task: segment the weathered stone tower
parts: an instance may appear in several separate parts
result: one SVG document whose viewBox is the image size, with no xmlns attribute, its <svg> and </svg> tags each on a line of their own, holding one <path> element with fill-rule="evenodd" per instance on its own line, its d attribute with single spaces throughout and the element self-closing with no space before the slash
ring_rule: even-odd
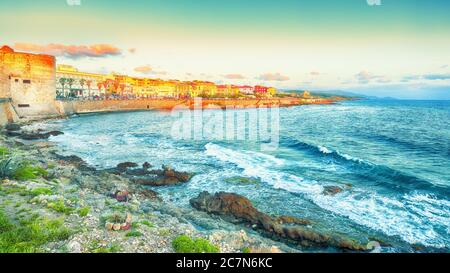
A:
<svg viewBox="0 0 450 273">
<path fill-rule="evenodd" d="M 18 116 L 22 118 L 30 118 L 52 116 L 56 114 L 55 103 L 56 92 L 55 77 L 55 57 L 50 55 L 34 54 L 16 52 L 8 46 L 3 46 L 0 50 L 0 98 L 9 99 Z"/>
</svg>

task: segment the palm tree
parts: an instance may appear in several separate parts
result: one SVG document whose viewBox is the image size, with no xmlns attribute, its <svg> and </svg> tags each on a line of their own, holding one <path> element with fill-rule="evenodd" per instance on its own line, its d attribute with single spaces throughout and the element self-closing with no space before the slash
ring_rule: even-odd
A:
<svg viewBox="0 0 450 273">
<path fill-rule="evenodd" d="M 84 86 L 86 82 L 86 80 L 84 79 L 80 79 L 79 82 L 82 90 L 82 94 L 84 98 Z"/>
<path fill-rule="evenodd" d="M 67 79 L 63 77 L 59 79 L 59 83 L 61 84 L 62 88 L 62 96 L 64 97 L 65 95 L 64 88 L 67 82 Z"/>
<path fill-rule="evenodd" d="M 123 99 L 124 94 L 124 90 L 126 86 L 124 85 L 126 84 L 120 84 L 121 95 Z"/>
<path fill-rule="evenodd" d="M 72 87 L 75 81 L 73 78 L 69 78 L 67 79 L 67 83 L 69 86 L 69 94 L 72 95 Z"/>
<path fill-rule="evenodd" d="M 88 95 L 90 98 L 91 94 L 91 88 L 92 80 L 88 80 L 87 79 L 86 84 L 88 88 Z"/>
<path fill-rule="evenodd" d="M 101 92 L 103 85 L 103 83 L 101 82 L 97 82 L 97 87 L 99 91 L 98 95 L 101 96 Z"/>
</svg>

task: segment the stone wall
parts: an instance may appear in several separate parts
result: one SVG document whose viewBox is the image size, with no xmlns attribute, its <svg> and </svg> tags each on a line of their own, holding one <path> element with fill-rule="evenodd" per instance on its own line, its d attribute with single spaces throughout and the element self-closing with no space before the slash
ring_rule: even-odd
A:
<svg viewBox="0 0 450 273">
<path fill-rule="evenodd" d="M 34 118 L 51 116 L 57 113 L 54 107 L 54 101 L 56 96 L 55 77 L 55 60 L 54 56 L 16 52 L 9 48 L 5 47 L 0 50 L 0 64 L 1 68 L 0 73 L 0 98 L 9 98 L 18 115 L 23 118 Z"/>
<path fill-rule="evenodd" d="M 9 123 L 17 122 L 19 119 L 18 115 L 17 114 L 11 104 L 8 100 L 0 99 L 0 126 L 3 126 Z"/>
<path fill-rule="evenodd" d="M 55 107 L 60 115 L 68 115 L 85 113 L 102 112 L 130 111 L 137 110 L 172 110 L 175 106 L 189 108 L 193 109 L 195 100 L 191 99 L 186 100 L 166 99 L 135 99 L 133 100 L 97 100 L 75 101 L 66 100 L 56 101 Z M 247 99 L 243 100 L 237 99 L 202 99 L 202 107 L 208 109 L 231 107 L 243 108 L 248 107 L 261 107 L 280 106 L 299 105 L 299 99 L 289 98 L 283 99 Z"/>
</svg>

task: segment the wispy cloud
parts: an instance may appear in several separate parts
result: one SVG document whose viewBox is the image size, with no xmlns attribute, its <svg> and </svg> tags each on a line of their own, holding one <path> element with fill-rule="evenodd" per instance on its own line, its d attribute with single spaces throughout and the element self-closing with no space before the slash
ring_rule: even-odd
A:
<svg viewBox="0 0 450 273">
<path fill-rule="evenodd" d="M 311 70 L 310 75 L 315 76 L 316 76 L 320 75 L 320 72 L 316 71 L 312 71 Z"/>
<path fill-rule="evenodd" d="M 142 65 L 144 66 L 139 66 L 135 68 L 134 69 L 135 72 L 141 73 L 147 75 L 166 75 L 169 73 L 165 71 L 154 70 L 151 66 L 147 65 Z"/>
<path fill-rule="evenodd" d="M 290 78 L 287 76 L 282 75 L 279 73 L 266 73 L 261 75 L 260 75 L 258 79 L 265 81 L 288 81 Z"/>
<path fill-rule="evenodd" d="M 380 75 L 376 75 L 365 70 L 364 70 L 354 75 L 354 76 L 358 83 L 363 84 L 367 84 L 371 82 L 380 83 L 389 83 L 393 81 L 389 78 L 385 76 Z"/>
<path fill-rule="evenodd" d="M 225 78 L 228 79 L 245 79 L 246 77 L 240 74 L 227 74 L 222 76 Z"/>
<path fill-rule="evenodd" d="M 36 53 L 47 54 L 75 59 L 85 57 L 95 57 L 99 58 L 101 57 L 116 56 L 121 54 L 121 50 L 114 46 L 107 44 L 81 45 L 71 45 L 55 44 L 41 45 L 30 43 L 16 43 L 14 46 L 15 50 Z"/>
<path fill-rule="evenodd" d="M 408 76 L 403 76 L 400 80 L 400 82 L 408 82 L 418 80 L 422 79 L 421 78 L 421 76 L 417 75 L 406 75 Z"/>
<path fill-rule="evenodd" d="M 144 74 L 150 74 L 152 72 L 152 68 L 150 66 L 146 65 L 142 66 L 141 66 L 134 68 L 134 71 L 137 72 Z"/>
<path fill-rule="evenodd" d="M 424 75 L 423 78 L 427 80 L 449 80 L 450 78 L 450 74 L 426 74 L 428 75 Z"/>
</svg>

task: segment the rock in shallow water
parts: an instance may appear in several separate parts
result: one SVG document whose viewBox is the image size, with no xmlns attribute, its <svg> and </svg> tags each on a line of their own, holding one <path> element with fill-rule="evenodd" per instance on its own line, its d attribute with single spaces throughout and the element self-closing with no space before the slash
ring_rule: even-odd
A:
<svg viewBox="0 0 450 273">
<path fill-rule="evenodd" d="M 145 176 L 133 178 L 134 182 L 142 185 L 159 186 L 174 185 L 187 182 L 192 178 L 193 174 L 186 172 L 179 172 L 167 166 L 163 166 L 163 170 L 155 170 L 147 171 L 151 176 Z"/>
<path fill-rule="evenodd" d="M 322 194 L 326 195 L 330 195 L 332 196 L 343 191 L 343 189 L 337 186 L 324 186 L 324 191 L 323 189 Z"/>
<path fill-rule="evenodd" d="M 24 140 L 32 140 L 47 139 L 51 136 L 56 136 L 64 134 L 62 133 L 64 132 L 56 131 L 52 131 L 44 133 L 39 132 L 25 133 L 20 133 L 15 135 Z"/>
</svg>

